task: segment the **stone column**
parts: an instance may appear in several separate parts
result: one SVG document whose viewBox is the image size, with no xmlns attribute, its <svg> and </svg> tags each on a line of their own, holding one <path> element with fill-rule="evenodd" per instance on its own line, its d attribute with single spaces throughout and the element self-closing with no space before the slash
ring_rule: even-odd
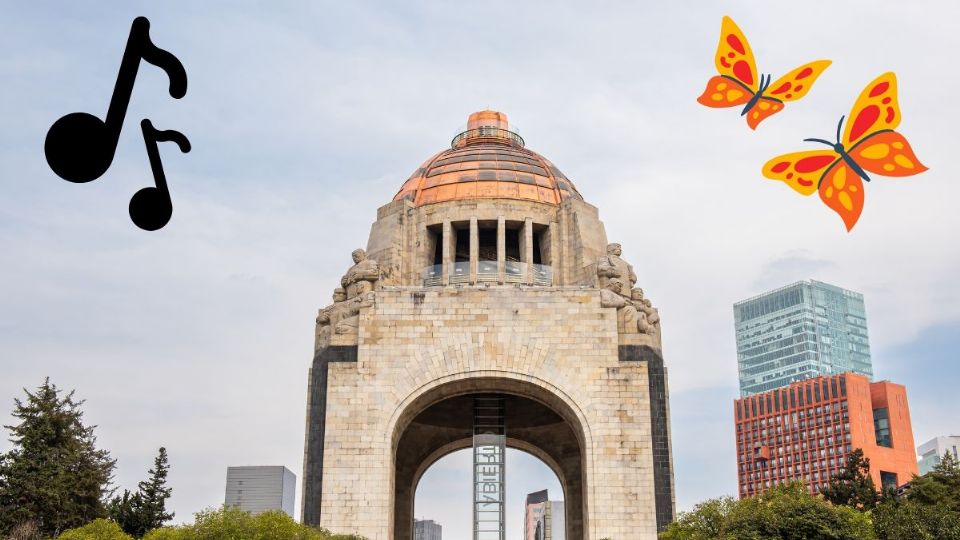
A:
<svg viewBox="0 0 960 540">
<path fill-rule="evenodd" d="M 524 282 L 528 284 L 533 284 L 533 227 L 532 218 L 526 218 L 524 223 L 523 234 L 523 253 L 524 261 L 526 264 L 526 270 L 524 278 Z"/>
<path fill-rule="evenodd" d="M 470 284 L 476 284 L 478 276 L 479 242 L 478 218 L 473 215 L 470 219 L 469 240 L 469 280 Z"/>
<path fill-rule="evenodd" d="M 497 251 L 498 273 L 498 283 L 502 285 L 505 280 L 505 216 L 498 216 L 497 225 Z"/>
<path fill-rule="evenodd" d="M 442 227 L 442 284 L 445 286 L 449 284 L 449 276 L 452 268 L 451 255 L 452 257 L 451 248 L 452 226 L 450 220 L 444 220 Z"/>
<path fill-rule="evenodd" d="M 557 236 L 559 229 L 557 222 L 550 222 L 548 230 L 548 234 L 547 259 L 544 264 L 550 264 L 551 278 L 551 285 L 554 285 L 558 282 L 556 276 L 559 270 L 558 265 L 559 260 L 558 251 L 560 247 L 560 243 Z"/>
</svg>

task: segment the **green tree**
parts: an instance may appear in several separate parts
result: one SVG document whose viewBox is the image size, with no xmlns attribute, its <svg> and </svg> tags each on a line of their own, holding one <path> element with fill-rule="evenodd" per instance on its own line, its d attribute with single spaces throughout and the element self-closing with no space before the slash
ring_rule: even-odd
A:
<svg viewBox="0 0 960 540">
<path fill-rule="evenodd" d="M 732 497 L 720 497 L 722 498 L 710 499 L 698 504 L 689 512 L 681 512 L 674 523 L 669 526 L 665 532 L 661 534 L 661 538 L 668 540 L 704 540 L 718 538 L 722 538 L 724 533 L 724 524 L 731 511 L 737 503 Z"/>
<path fill-rule="evenodd" d="M 58 536 L 58 540 L 133 540 L 131 536 L 125 533 L 118 524 L 112 521 L 100 518 L 93 521 L 81 527 L 69 530 Z"/>
<path fill-rule="evenodd" d="M 663 540 L 872 540 L 875 536 L 869 515 L 858 512 L 850 508 L 834 506 L 820 498 L 811 496 L 803 483 L 797 482 L 776 487 L 759 496 L 735 501 L 729 498 L 716 499 L 699 504 L 692 512 L 683 514 L 660 535 Z"/>
<path fill-rule="evenodd" d="M 148 471 L 149 479 L 138 484 L 139 493 L 141 497 L 141 515 L 145 528 L 140 535 L 144 534 L 149 530 L 161 527 L 164 523 L 173 519 L 174 513 L 166 511 L 165 502 L 171 496 L 172 488 L 166 486 L 166 481 L 169 470 L 167 451 L 164 447 L 160 447 L 152 469 Z"/>
<path fill-rule="evenodd" d="M 148 471 L 150 476 L 148 480 L 139 482 L 137 492 L 132 494 L 126 490 L 122 496 L 116 497 L 110 502 L 109 516 L 120 525 L 124 531 L 135 537 L 140 538 L 149 531 L 160 527 L 166 522 L 173 518 L 174 514 L 166 511 L 165 503 L 173 490 L 165 485 L 169 469 L 168 456 L 165 448 L 161 447 L 155 460 L 153 468 Z"/>
<path fill-rule="evenodd" d="M 55 535 L 69 528 L 80 526 L 106 514 L 104 500 L 111 493 L 109 488 L 115 463 L 106 450 L 98 450 L 95 445 L 94 426 L 86 427 L 82 421 L 81 400 L 75 400 L 73 390 L 62 397 L 61 392 L 48 378 L 33 394 L 25 389 L 26 400 L 15 399 L 15 408 L 12 414 L 19 424 L 4 427 L 10 431 L 13 448 L 0 458 L 0 533 L 6 533 L 19 524 L 33 521 L 42 535 Z"/>
<path fill-rule="evenodd" d="M 141 505 L 140 497 L 139 493 L 132 493 L 128 490 L 124 490 L 122 496 L 117 496 L 112 499 L 108 506 L 108 515 L 111 520 L 115 522 L 127 533 L 132 535 L 140 529 L 140 517 L 138 509 Z M 141 534 L 136 536 L 142 536 L 142 532 Z"/>
<path fill-rule="evenodd" d="M 916 477 L 911 481 L 909 490 L 906 495 L 909 500 L 922 504 L 931 506 L 942 504 L 955 512 L 960 512 L 960 466 L 952 454 L 946 452 L 941 459 L 940 463 L 930 472 L 922 476 Z"/>
<path fill-rule="evenodd" d="M 218 509 L 210 509 L 195 514 L 195 522 L 191 525 L 185 525 L 174 527 L 164 527 L 148 532 L 142 540 L 210 540 L 233 539 L 256 540 L 365 540 L 361 537 L 354 535 L 337 535 L 323 529 L 316 529 L 298 523 L 285 513 L 280 511 L 271 511 L 254 515 L 233 507 L 222 507 Z"/>
<path fill-rule="evenodd" d="M 878 540 L 960 540 L 960 513 L 954 512 L 944 502 L 930 505 L 907 500 L 890 499 L 883 502 L 873 512 L 873 520 Z"/>
<path fill-rule="evenodd" d="M 827 487 L 820 492 L 826 500 L 836 505 L 841 505 L 862 510 L 867 510 L 875 507 L 879 499 L 878 492 L 870 474 L 870 465 L 869 458 L 864 457 L 863 451 L 858 448 L 850 454 L 844 467 L 835 475 L 831 479 Z"/>
</svg>

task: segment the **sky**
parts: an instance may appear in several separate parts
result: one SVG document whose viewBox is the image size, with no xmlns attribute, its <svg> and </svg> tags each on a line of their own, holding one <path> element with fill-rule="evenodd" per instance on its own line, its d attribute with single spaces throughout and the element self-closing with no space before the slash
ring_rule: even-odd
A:
<svg viewBox="0 0 960 540">
<path fill-rule="evenodd" d="M 378 2 L 5 2 L 0 14 L 0 361 L 0 422 L 9 423 L 14 398 L 50 377 L 59 387 L 76 390 L 101 445 L 117 459 L 116 486 L 133 489 L 162 445 L 169 449 L 176 520 L 222 502 L 227 465 L 282 464 L 301 475 L 307 371 L 312 355 L 314 317 L 350 265 L 350 250 L 365 245 L 376 212 L 423 160 L 446 147 L 470 112 L 490 107 L 507 113 L 530 147 L 553 161 L 600 212 L 610 241 L 619 242 L 662 317 L 664 355 L 669 371 L 677 508 L 736 491 L 731 403 L 738 393 L 732 303 L 798 279 L 817 279 L 864 293 L 875 374 L 908 386 L 916 443 L 960 430 L 951 406 L 960 377 L 959 213 L 960 165 L 956 159 L 960 75 L 954 70 L 959 6 L 952 1 L 780 3 L 775 10 L 760 2 Z M 825 205 L 760 176 L 761 165 L 778 154 L 814 148 L 804 137 L 829 138 L 865 84 L 887 70 L 898 75 L 904 134 L 929 172 L 903 180 L 877 177 L 866 186 L 866 210 L 851 234 Z M 165 74 L 151 65 L 141 65 L 115 159 L 102 179 L 75 185 L 57 178 L 44 163 L 43 140 L 51 123 L 71 111 L 104 115 L 132 19 L 140 14 L 149 17 L 153 42 L 179 56 L 189 76 L 188 92 L 181 101 L 169 98 Z M 809 94 L 751 132 L 735 110 L 706 109 L 695 102 L 712 72 L 722 15 L 732 15 L 750 40 L 760 71 L 778 76 L 815 58 L 834 60 Z M 152 183 L 137 120 L 185 133 L 194 149 L 184 156 L 166 142 L 160 149 L 173 200 L 173 219 L 163 230 L 147 233 L 131 224 L 126 209 L 132 193 Z M 430 469 L 418 493 L 416 516 L 446 516 L 458 496 L 469 505 L 468 483 L 443 484 L 464 471 L 456 453 Z M 508 487 L 518 515 L 523 493 L 557 485 L 543 464 L 516 453 L 516 483 Z M 444 523 L 446 539 L 466 539 L 468 527 Z M 519 516 L 507 533 L 518 537 Z"/>
</svg>

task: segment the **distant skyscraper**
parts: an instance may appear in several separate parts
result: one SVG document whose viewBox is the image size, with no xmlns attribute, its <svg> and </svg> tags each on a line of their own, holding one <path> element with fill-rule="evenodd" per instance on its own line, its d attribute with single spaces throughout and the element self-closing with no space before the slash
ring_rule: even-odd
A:
<svg viewBox="0 0 960 540">
<path fill-rule="evenodd" d="M 819 376 L 853 371 L 872 379 L 873 375 L 869 346 L 863 294 L 813 280 L 798 282 L 734 304 L 735 323 L 741 396 L 747 396 L 785 386 L 793 382 Z"/>
<path fill-rule="evenodd" d="M 442 540 L 442 528 L 440 524 L 435 522 L 432 520 L 421 520 L 415 519 L 414 524 L 415 537 L 414 540 Z"/>
<path fill-rule="evenodd" d="M 804 479 L 812 493 L 819 493 L 845 464 L 851 451 L 859 448 L 870 461 L 870 473 L 876 486 L 896 488 L 908 482 L 917 471 L 916 456 L 905 386 L 885 381 L 872 383 L 865 377 L 851 372 L 797 382 L 781 388 L 735 400 L 733 410 L 736 426 L 739 491 L 741 497 L 753 496 L 790 480 Z"/>
<path fill-rule="evenodd" d="M 255 514 L 270 510 L 282 510 L 293 518 L 296 476 L 284 466 L 240 466 L 238 467 L 228 467 L 226 484 L 225 505 L 233 506 Z"/>
<path fill-rule="evenodd" d="M 563 501 L 548 501 L 548 490 L 542 490 L 527 495 L 525 507 L 524 526 L 524 540 L 565 540 L 565 507 Z"/>
<path fill-rule="evenodd" d="M 923 475 L 931 471 L 939 464 L 943 454 L 949 452 L 956 459 L 960 460 L 960 454 L 957 453 L 960 448 L 960 436 L 953 435 L 951 436 L 939 436 L 921 445 L 917 448 L 917 452 L 920 456 L 919 465 L 919 474 Z"/>
</svg>

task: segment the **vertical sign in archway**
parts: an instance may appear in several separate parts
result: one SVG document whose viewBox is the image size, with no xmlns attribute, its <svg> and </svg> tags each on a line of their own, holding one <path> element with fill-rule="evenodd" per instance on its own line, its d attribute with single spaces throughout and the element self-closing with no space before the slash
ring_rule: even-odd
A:
<svg viewBox="0 0 960 540">
<path fill-rule="evenodd" d="M 474 489 L 473 494 L 474 540 L 505 540 L 504 510 L 505 506 L 505 452 L 506 446 L 504 397 L 475 397 L 474 402 L 473 458 L 473 473 Z"/>
</svg>

